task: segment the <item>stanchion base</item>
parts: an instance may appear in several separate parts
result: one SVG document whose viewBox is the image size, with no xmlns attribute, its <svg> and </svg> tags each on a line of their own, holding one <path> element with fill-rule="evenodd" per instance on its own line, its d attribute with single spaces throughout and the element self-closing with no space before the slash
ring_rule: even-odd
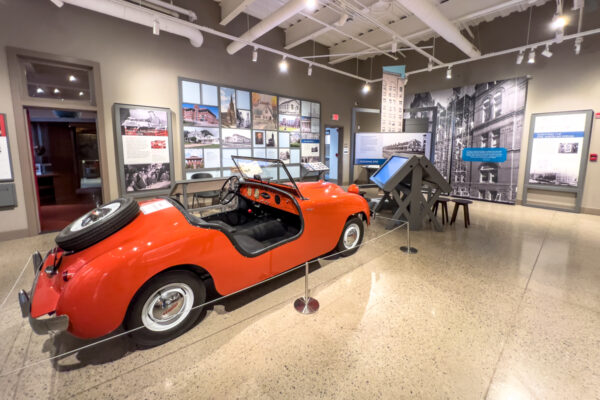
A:
<svg viewBox="0 0 600 400">
<path fill-rule="evenodd" d="M 400 249 L 402 252 L 410 254 L 415 254 L 419 251 L 417 249 L 413 247 L 401 246 Z"/>
<path fill-rule="evenodd" d="M 319 308 L 319 302 L 315 299 L 310 297 L 306 299 L 302 297 L 295 300 L 294 304 L 294 308 L 300 313 L 305 314 L 311 314 L 316 312 Z"/>
</svg>

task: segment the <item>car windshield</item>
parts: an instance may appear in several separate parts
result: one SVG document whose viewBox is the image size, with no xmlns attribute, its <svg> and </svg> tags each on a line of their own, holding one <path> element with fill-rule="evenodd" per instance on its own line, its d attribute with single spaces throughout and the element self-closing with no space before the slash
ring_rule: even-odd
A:
<svg viewBox="0 0 600 400">
<path fill-rule="evenodd" d="M 282 160 L 251 157 L 237 156 L 232 156 L 232 158 L 237 168 L 237 169 L 244 179 L 250 179 L 268 183 L 272 182 L 282 184 L 290 187 L 294 189 L 300 197 L 302 197 L 298 188 L 294 180 Z"/>
</svg>

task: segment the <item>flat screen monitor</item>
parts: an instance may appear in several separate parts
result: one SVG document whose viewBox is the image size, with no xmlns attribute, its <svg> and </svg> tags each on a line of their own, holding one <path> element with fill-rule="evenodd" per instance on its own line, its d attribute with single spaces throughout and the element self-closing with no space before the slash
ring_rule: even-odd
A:
<svg viewBox="0 0 600 400">
<path fill-rule="evenodd" d="M 378 187 L 383 188 L 387 181 L 397 173 L 408 160 L 408 158 L 394 155 L 388 159 L 385 163 L 375 174 L 370 177 L 370 180 L 375 183 Z"/>
</svg>

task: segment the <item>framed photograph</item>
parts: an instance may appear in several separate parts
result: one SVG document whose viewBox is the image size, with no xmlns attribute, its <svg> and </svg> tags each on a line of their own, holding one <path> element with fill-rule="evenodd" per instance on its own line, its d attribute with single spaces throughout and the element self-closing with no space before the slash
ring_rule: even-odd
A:
<svg viewBox="0 0 600 400">
<path fill-rule="evenodd" d="M 290 98 L 280 97 L 279 102 L 279 114 L 286 114 L 300 116 L 300 100 L 292 99 Z"/>
<path fill-rule="evenodd" d="M 135 197 L 146 197 L 168 194 L 173 183 L 173 158 L 172 145 L 171 110 L 166 108 L 119 104 L 114 104 L 113 110 L 114 120 L 114 128 L 117 145 L 117 159 L 119 170 L 120 186 L 120 194 Z"/>
<path fill-rule="evenodd" d="M 251 126 L 251 114 L 250 110 L 242 110 L 238 109 L 237 114 L 236 127 L 242 129 L 249 129 Z"/>
<path fill-rule="evenodd" d="M 278 97 L 272 95 L 252 92 L 252 107 L 253 129 L 276 130 L 278 121 L 278 113 L 277 109 L 278 105 Z"/>
<path fill-rule="evenodd" d="M 222 129 L 223 141 L 223 148 L 251 148 L 251 131 L 242 129 Z"/>
<path fill-rule="evenodd" d="M 289 137 L 290 147 L 300 147 L 301 139 L 301 133 L 299 132 L 291 132 L 290 134 L 289 132 Z"/>
<path fill-rule="evenodd" d="M 253 147 L 265 147 L 266 137 L 266 132 L 262 130 L 255 130 L 253 133 Z"/>
<path fill-rule="evenodd" d="M 300 117 L 296 115 L 279 114 L 279 131 L 300 131 Z"/>
<path fill-rule="evenodd" d="M 266 131 L 265 135 L 266 141 L 266 147 L 275 148 L 277 148 L 278 144 L 277 145 L 278 142 L 277 137 L 278 135 L 276 131 Z"/>
<path fill-rule="evenodd" d="M 6 114 L 0 114 L 0 182 L 6 182 L 13 181 L 14 179 L 12 167 L 10 151 L 8 139 Z"/>
<path fill-rule="evenodd" d="M 236 95 L 236 91 L 232 88 L 220 87 L 220 101 L 221 123 L 222 128 L 237 128 L 237 118 Z"/>
<path fill-rule="evenodd" d="M 182 103 L 182 118 L 184 126 L 218 127 L 219 127 L 219 111 L 218 107 L 212 106 L 206 106 L 188 103 Z"/>
<path fill-rule="evenodd" d="M 184 144 L 184 148 L 209 147 L 218 148 L 220 144 L 219 128 L 200 127 L 188 126 L 183 126 Z"/>
<path fill-rule="evenodd" d="M 189 170 L 193 170 L 197 169 L 204 168 L 204 153 L 202 148 L 185 148 L 185 167 Z"/>
</svg>

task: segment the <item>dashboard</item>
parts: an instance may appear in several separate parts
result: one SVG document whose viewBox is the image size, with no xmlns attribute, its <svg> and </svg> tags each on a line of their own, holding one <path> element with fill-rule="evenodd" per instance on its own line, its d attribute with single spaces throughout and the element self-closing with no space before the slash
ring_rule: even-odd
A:
<svg viewBox="0 0 600 400">
<path fill-rule="evenodd" d="M 274 190 L 272 190 L 256 185 L 254 185 L 247 183 L 240 185 L 239 194 L 252 201 L 257 203 L 267 205 L 271 207 L 279 209 L 283 211 L 297 215 L 299 214 L 293 201 L 289 197 Z"/>
</svg>

